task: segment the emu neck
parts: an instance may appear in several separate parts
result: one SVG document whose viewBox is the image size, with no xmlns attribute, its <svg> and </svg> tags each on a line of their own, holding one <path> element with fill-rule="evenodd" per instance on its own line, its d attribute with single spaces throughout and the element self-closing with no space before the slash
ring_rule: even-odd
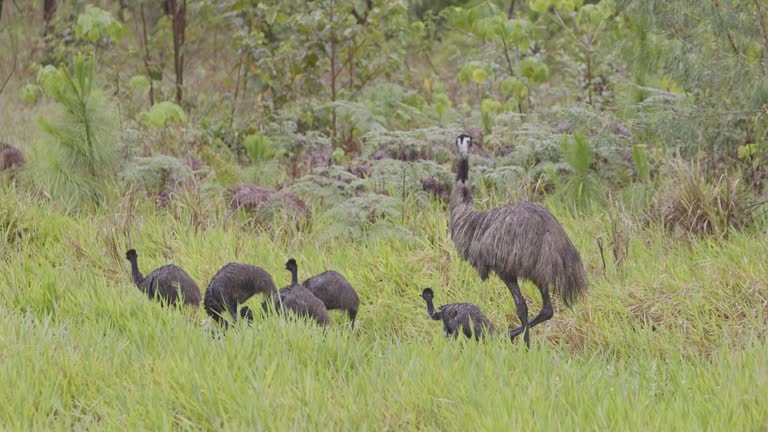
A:
<svg viewBox="0 0 768 432">
<path fill-rule="evenodd" d="M 473 197 L 471 187 L 469 182 L 457 181 L 454 186 L 449 199 L 449 205 L 451 214 L 458 213 L 463 209 L 472 209 L 473 203 Z"/>
<path fill-rule="evenodd" d="M 460 157 L 459 161 L 459 165 L 457 175 L 457 181 L 467 182 L 468 178 L 468 173 L 469 167 L 468 162 L 468 158 L 464 157 Z"/>
<path fill-rule="evenodd" d="M 290 270 L 291 274 L 291 284 L 294 285 L 298 284 L 297 269 L 298 268 L 294 268 Z"/>
<path fill-rule="evenodd" d="M 130 260 L 132 273 L 132 277 L 135 284 L 135 285 L 139 286 L 144 279 L 144 277 L 140 271 L 139 270 L 136 257 L 135 257 Z"/>
<path fill-rule="evenodd" d="M 427 306 L 427 311 L 430 318 L 436 320 L 440 318 L 436 316 L 435 308 L 434 307 L 433 300 L 430 298 L 426 298 L 428 299 L 425 299 Z"/>
</svg>

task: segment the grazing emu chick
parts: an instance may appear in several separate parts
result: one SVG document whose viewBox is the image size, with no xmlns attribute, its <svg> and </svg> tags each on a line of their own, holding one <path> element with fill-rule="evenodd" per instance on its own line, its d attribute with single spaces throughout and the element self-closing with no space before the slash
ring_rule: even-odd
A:
<svg viewBox="0 0 768 432">
<path fill-rule="evenodd" d="M 338 309 L 347 311 L 350 321 L 351 328 L 354 328 L 355 319 L 359 308 L 359 298 L 356 292 L 349 282 L 339 273 L 335 271 L 326 271 L 304 281 L 302 285 L 308 289 L 313 295 L 322 301 L 328 310 Z"/>
<path fill-rule="evenodd" d="M 186 272 L 178 266 L 171 264 L 160 267 L 144 277 L 139 270 L 137 262 L 137 252 L 133 249 L 126 251 L 126 257 L 131 264 L 133 281 L 139 290 L 147 294 L 150 299 L 154 298 L 156 294 L 163 300 L 171 304 L 175 304 L 179 299 L 179 292 L 183 295 L 184 304 L 197 306 L 200 302 L 200 290 L 198 286 Z"/>
<path fill-rule="evenodd" d="M 549 211 L 541 205 L 527 201 L 481 212 L 474 208 L 471 186 L 468 182 L 468 150 L 473 141 L 469 135 L 463 134 L 456 139 L 459 150 L 459 167 L 456 182 L 450 197 L 450 212 L 448 227 L 455 245 L 461 257 L 471 263 L 484 281 L 493 270 L 507 286 L 514 299 L 521 326 L 508 332 L 512 339 L 523 332 L 526 345 L 530 346 L 528 329 L 554 316 L 549 290 L 559 294 L 565 305 L 570 306 L 587 290 L 587 276 L 579 254 L 561 225 Z M 518 278 L 530 279 L 538 288 L 542 296 L 543 306 L 539 314 L 529 322 L 526 303 L 518 286 Z"/>
<path fill-rule="evenodd" d="M 260 267 L 256 266 L 238 263 L 228 263 L 219 270 L 211 280 L 205 292 L 204 301 L 205 310 L 214 320 L 226 326 L 226 322 L 222 315 L 226 310 L 232 317 L 234 323 L 238 320 L 237 306 L 244 303 L 252 296 L 257 293 L 263 293 L 269 295 L 275 292 L 277 288 L 270 274 Z M 241 317 L 247 317 L 241 314 Z M 252 319 L 252 312 L 250 318 Z"/>
<path fill-rule="evenodd" d="M 446 335 L 458 337 L 459 333 L 463 333 L 468 339 L 473 337 L 477 340 L 494 333 L 495 329 L 490 321 L 475 304 L 467 303 L 456 303 L 444 305 L 436 310 L 433 303 L 433 292 L 431 288 L 425 288 L 421 295 L 426 300 L 428 316 L 434 320 L 442 320 Z"/>
<path fill-rule="evenodd" d="M 321 300 L 316 297 L 305 286 L 298 284 L 298 274 L 297 263 L 292 257 L 286 263 L 285 268 L 290 271 L 292 276 L 291 285 L 283 288 L 276 292 L 266 301 L 261 306 L 266 313 L 269 309 L 269 303 L 271 302 L 276 311 L 281 312 L 288 310 L 299 316 L 307 316 L 313 319 L 320 325 L 327 325 L 329 322 L 329 314 L 327 309 Z"/>
</svg>

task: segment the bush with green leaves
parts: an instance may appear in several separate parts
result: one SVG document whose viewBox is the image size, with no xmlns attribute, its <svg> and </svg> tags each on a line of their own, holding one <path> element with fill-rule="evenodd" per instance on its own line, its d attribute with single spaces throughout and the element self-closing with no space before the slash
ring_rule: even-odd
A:
<svg viewBox="0 0 768 432">
<path fill-rule="evenodd" d="M 205 168 L 195 170 L 189 162 L 165 155 L 156 155 L 149 157 L 136 157 L 125 169 L 120 172 L 119 177 L 124 186 L 134 190 L 142 190 L 157 199 L 158 204 L 163 206 L 170 201 L 175 193 L 194 186 L 196 178 L 202 179 L 207 172 Z"/>
<path fill-rule="evenodd" d="M 69 206 L 77 206 L 85 201 L 100 202 L 106 190 L 106 184 L 115 172 L 118 162 L 116 155 L 117 144 L 116 137 L 117 130 L 116 117 L 113 106 L 96 83 L 94 60 L 92 56 L 79 55 L 74 57 L 72 68 L 47 66 L 39 71 L 38 81 L 48 97 L 54 101 L 52 115 L 40 118 L 40 124 L 48 137 L 36 146 L 35 158 L 39 166 L 34 175 L 42 187 Z"/>
<path fill-rule="evenodd" d="M 174 125 L 181 125 L 187 123 L 187 118 L 183 109 L 178 105 L 169 101 L 163 101 L 155 104 L 147 111 L 141 113 L 141 119 L 147 126 L 158 129 L 164 129 Z"/>
<path fill-rule="evenodd" d="M 81 39 L 90 43 L 97 43 L 103 38 L 108 38 L 117 42 L 121 40 L 124 33 L 125 29 L 122 23 L 114 18 L 110 13 L 100 8 L 88 5 L 82 14 L 79 15 L 75 29 L 75 34 Z"/>
</svg>

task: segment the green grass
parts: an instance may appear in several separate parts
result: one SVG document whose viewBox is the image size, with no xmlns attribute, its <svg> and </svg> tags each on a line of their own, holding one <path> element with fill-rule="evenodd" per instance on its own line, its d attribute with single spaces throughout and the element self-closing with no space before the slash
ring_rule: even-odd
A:
<svg viewBox="0 0 768 432">
<path fill-rule="evenodd" d="M 556 304 L 555 318 L 533 330 L 531 351 L 500 337 L 481 344 L 444 339 L 441 324 L 428 320 L 419 293 L 426 285 L 436 289 L 437 302 L 470 301 L 478 304 L 499 327 L 516 326 L 513 300 L 497 277 L 482 283 L 473 268 L 459 260 L 446 229 L 446 211 L 438 206 L 414 209 L 405 213 L 405 224 L 415 238 L 354 243 L 340 240 L 317 242 L 324 229 L 320 224 L 305 233 L 275 229 L 254 229 L 243 214 L 227 219 L 226 208 L 215 204 L 197 210 L 180 201 L 163 211 L 126 199 L 103 210 L 64 215 L 44 200 L 4 185 L 0 192 L 0 323 L 0 425 L 7 430 L 100 429 L 318 430 L 335 429 L 364 430 L 512 430 L 764 430 L 768 425 L 768 348 L 766 341 L 768 285 L 768 251 L 763 232 L 734 233 L 723 241 L 673 241 L 653 227 L 632 230 L 625 267 L 616 269 L 609 255 L 605 272 L 594 238 L 609 230 L 603 216 L 572 216 L 549 203 L 583 255 L 592 282 L 588 296 L 571 310 Z M 325 331 L 307 323 L 258 318 L 252 327 L 242 325 L 224 334 L 201 311 L 165 308 L 144 298 L 131 284 L 124 250 L 137 247 L 144 272 L 171 261 L 185 268 L 203 289 L 218 268 L 230 260 L 258 264 L 270 271 L 280 286 L 289 282 L 283 264 L 289 256 L 298 259 L 301 278 L 332 268 L 344 273 L 360 293 L 362 305 L 356 330 L 349 332 L 345 314 L 332 313 L 333 325 Z M 536 288 L 526 282 L 523 287 L 533 315 L 541 304 Z M 497 205 L 496 200 L 478 200 L 485 206 Z"/>
</svg>

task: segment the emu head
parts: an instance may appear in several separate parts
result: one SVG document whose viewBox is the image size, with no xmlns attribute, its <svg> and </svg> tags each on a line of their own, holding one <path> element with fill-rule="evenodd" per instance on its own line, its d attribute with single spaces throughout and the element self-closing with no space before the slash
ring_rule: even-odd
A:
<svg viewBox="0 0 768 432">
<path fill-rule="evenodd" d="M 133 260 L 137 258 L 137 253 L 135 249 L 129 249 L 126 253 L 126 259 L 130 260 L 129 261 Z"/>
<path fill-rule="evenodd" d="M 422 292 L 421 297 L 428 301 L 433 299 L 434 296 L 433 291 L 431 288 L 425 288 Z"/>
<path fill-rule="evenodd" d="M 288 260 L 285 265 L 285 269 L 290 271 L 292 272 L 297 270 L 297 264 L 295 259 L 292 258 Z"/>
<path fill-rule="evenodd" d="M 457 137 L 456 144 L 458 148 L 460 157 L 463 159 L 467 159 L 469 149 L 472 144 L 472 139 L 470 135 L 463 133 Z"/>
</svg>

